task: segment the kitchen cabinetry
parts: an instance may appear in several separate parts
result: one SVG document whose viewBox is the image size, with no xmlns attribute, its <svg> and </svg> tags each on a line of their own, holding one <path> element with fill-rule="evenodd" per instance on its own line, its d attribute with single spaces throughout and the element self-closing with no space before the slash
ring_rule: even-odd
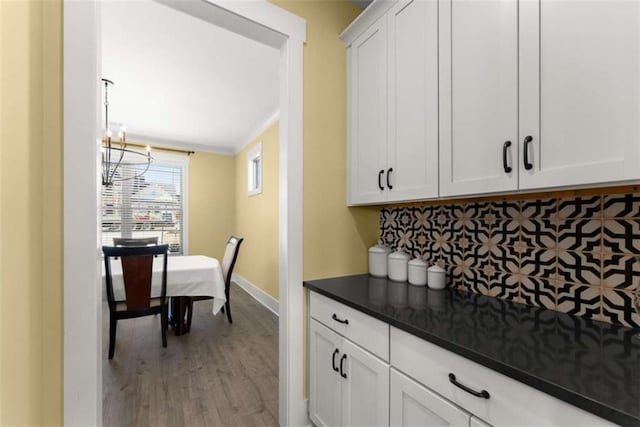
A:
<svg viewBox="0 0 640 427">
<path fill-rule="evenodd" d="M 451 426 L 468 427 L 470 423 L 470 414 L 423 386 L 396 370 L 391 368 L 390 403 L 390 426 L 417 426 L 421 425 L 432 426 Z"/>
<path fill-rule="evenodd" d="M 640 123 L 637 119 L 640 115 L 640 2 L 521 0 L 496 0 L 477 2 L 446 0 L 440 2 L 439 18 L 440 30 L 440 196 L 446 196 L 615 182 L 640 178 Z"/>
<path fill-rule="evenodd" d="M 449 402 L 481 419 L 474 422 L 479 423 L 483 420 L 494 426 L 511 426 L 518 425 L 541 426 L 587 425 L 591 426 L 612 425 L 606 421 L 575 407 L 433 344 L 396 328 L 391 327 L 390 335 L 392 352 L 391 365 L 396 369 L 411 377 Z M 443 413 L 450 414 L 443 409 Z M 394 398 L 392 391 L 392 403 Z"/>
<path fill-rule="evenodd" d="M 402 0 L 395 2 L 377 2 L 379 17 L 369 26 L 356 24 L 346 30 L 342 37 L 347 44 L 348 74 L 349 149 L 348 204 L 361 204 L 433 198 L 438 196 L 438 157 L 437 2 L 433 0 Z"/>
<path fill-rule="evenodd" d="M 388 326 L 373 321 L 370 334 L 366 324 L 360 322 L 364 315 L 358 313 L 354 316 L 349 316 L 350 310 L 338 303 L 334 303 L 321 296 L 312 294 L 310 313 L 312 317 L 310 325 L 310 417 L 316 426 L 356 425 L 379 426 L 388 425 L 389 403 L 389 363 L 320 322 L 323 321 L 343 326 L 345 334 L 361 342 L 376 341 L 380 332 L 377 327 L 382 326 L 388 349 Z"/>
</svg>

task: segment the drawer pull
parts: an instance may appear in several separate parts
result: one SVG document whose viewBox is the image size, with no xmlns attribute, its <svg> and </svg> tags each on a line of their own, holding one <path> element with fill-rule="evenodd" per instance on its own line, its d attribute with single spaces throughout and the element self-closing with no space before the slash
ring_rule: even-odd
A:
<svg viewBox="0 0 640 427">
<path fill-rule="evenodd" d="M 380 170 L 378 174 L 378 186 L 381 191 L 385 189 L 384 188 L 382 185 L 381 181 L 381 177 L 384 172 L 384 170 Z"/>
<path fill-rule="evenodd" d="M 529 135 L 524 138 L 524 145 L 523 149 L 524 153 L 524 166 L 526 170 L 530 170 L 533 168 L 533 164 L 529 161 L 529 146 L 533 140 L 532 136 Z"/>
<path fill-rule="evenodd" d="M 461 383 L 460 383 L 456 380 L 456 376 L 452 373 L 449 373 L 449 381 L 456 386 L 469 393 L 477 397 L 482 398 L 489 399 L 490 397 L 490 393 L 485 390 L 478 392 L 468 387 Z"/>
<path fill-rule="evenodd" d="M 345 353 L 341 358 L 340 361 L 340 374 L 345 380 L 347 377 L 347 376 L 343 369 L 343 362 L 346 360 L 347 356 Z"/>
<path fill-rule="evenodd" d="M 332 368 L 335 372 L 339 372 L 338 368 L 336 365 L 336 361 L 335 356 L 340 353 L 338 349 L 335 349 L 332 356 Z"/>
<path fill-rule="evenodd" d="M 512 171 L 512 167 L 508 165 L 508 161 L 507 154 L 509 148 L 512 144 L 511 141 L 505 141 L 503 145 L 503 168 L 505 173 L 511 173 Z"/>
<path fill-rule="evenodd" d="M 338 318 L 338 316 L 334 313 L 332 316 L 332 318 L 333 320 L 343 324 L 348 325 L 349 323 L 348 319 L 342 319 Z"/>
</svg>

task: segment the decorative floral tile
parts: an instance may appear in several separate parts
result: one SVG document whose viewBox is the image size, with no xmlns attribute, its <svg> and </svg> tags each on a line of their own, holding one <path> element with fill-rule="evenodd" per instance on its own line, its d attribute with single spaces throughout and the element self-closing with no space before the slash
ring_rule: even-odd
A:
<svg viewBox="0 0 640 427">
<path fill-rule="evenodd" d="M 520 295 L 520 286 L 519 275 L 517 275 L 506 273 L 499 273 L 490 285 L 489 295 L 498 298 L 509 300 L 516 302 L 521 302 Z"/>
<path fill-rule="evenodd" d="M 547 219 L 527 219 L 520 223 L 521 240 L 529 247 L 538 248 L 554 248 L 557 246 L 556 237 L 556 227 Z"/>
<path fill-rule="evenodd" d="M 556 289 L 551 280 L 534 277 L 523 277 L 520 284 L 522 301 L 526 304 L 532 305 L 549 309 L 555 309 L 556 301 Z"/>
<path fill-rule="evenodd" d="M 450 286 L 469 291 L 538 306 L 623 325 L 640 324 L 631 306 L 632 291 L 640 284 L 640 261 L 636 261 L 633 254 L 640 254 L 640 194 L 628 194 L 517 201 L 471 202 L 452 205 L 430 205 L 392 208 L 387 207 L 380 209 L 380 240 L 394 250 L 400 249 L 431 264 L 435 263 L 446 269 Z"/>
<path fill-rule="evenodd" d="M 603 222 L 603 241 L 605 249 L 613 253 L 640 253 L 640 219 L 608 219 Z"/>
<path fill-rule="evenodd" d="M 603 262 L 603 287 L 634 291 L 640 286 L 640 256 L 632 255 L 614 254 L 609 257 L 605 258 Z"/>
<path fill-rule="evenodd" d="M 559 226 L 558 233 L 558 247 L 565 250 L 582 251 L 595 251 L 600 247 L 602 234 L 602 221 L 599 219 L 570 219 L 565 221 Z"/>
<path fill-rule="evenodd" d="M 558 253 L 558 274 L 559 278 L 565 281 L 593 286 L 600 286 L 602 282 L 601 253 L 579 252 L 560 250 Z"/>
<path fill-rule="evenodd" d="M 495 201 L 491 203 L 491 210 L 497 219 L 515 219 L 519 218 L 520 214 L 520 201 Z"/>
<path fill-rule="evenodd" d="M 508 273 L 512 274 L 519 271 L 519 254 L 515 252 L 513 248 L 502 246 L 497 246 L 490 252 L 490 261 L 495 270 L 502 273 Z"/>
<path fill-rule="evenodd" d="M 490 264 L 490 254 L 488 251 L 486 246 L 479 245 L 470 245 L 466 251 L 465 256 L 472 259 L 474 268 L 479 269 L 483 268 Z"/>
<path fill-rule="evenodd" d="M 555 278 L 557 267 L 557 251 L 554 249 L 534 249 L 528 248 L 524 253 L 520 254 L 520 269 L 521 273 L 530 276 L 550 278 Z"/>
<path fill-rule="evenodd" d="M 557 199 L 539 199 L 537 200 L 526 200 L 522 201 L 521 208 L 521 218 L 532 219 L 537 218 L 548 219 L 550 215 L 556 212 L 557 206 Z"/>
<path fill-rule="evenodd" d="M 467 269 L 463 274 L 463 289 L 477 294 L 488 295 L 491 281 L 481 270 L 473 269 Z"/>
<path fill-rule="evenodd" d="M 479 244 L 487 241 L 490 235 L 491 230 L 490 226 L 486 224 L 483 220 L 471 219 L 465 229 L 467 238 L 474 244 Z"/>
<path fill-rule="evenodd" d="M 623 195 L 605 195 L 603 198 L 603 216 L 606 218 L 636 218 L 640 217 L 640 194 L 627 194 Z"/>
<path fill-rule="evenodd" d="M 458 241 L 464 237 L 466 237 L 466 234 L 463 222 L 455 220 L 452 220 L 447 223 L 441 226 L 441 230 L 443 234 L 449 241 L 454 243 Z"/>
<path fill-rule="evenodd" d="M 449 243 L 450 240 L 448 232 L 439 231 L 435 231 L 433 234 L 434 249 L 442 251 L 447 251 L 447 252 L 451 251 L 453 245 Z"/>
<path fill-rule="evenodd" d="M 506 246 L 513 246 L 520 241 L 520 228 L 519 223 L 515 220 L 498 220 L 491 228 L 491 235 L 497 245 Z"/>
<path fill-rule="evenodd" d="M 640 327 L 640 317 L 633 307 L 633 303 L 634 297 L 633 292 L 625 290 L 619 290 L 607 288 L 604 288 L 602 302 L 602 314 L 605 319 L 611 323 L 625 326 Z"/>
<path fill-rule="evenodd" d="M 558 216 L 564 219 L 587 218 L 600 218 L 602 215 L 602 197 L 598 195 L 599 196 L 583 197 L 579 197 L 564 199 L 560 199 L 558 203 Z"/>
<path fill-rule="evenodd" d="M 601 298 L 601 287 L 594 287 L 578 284 L 559 282 L 557 285 L 557 299 L 556 310 L 572 315 L 594 318 L 600 314 Z"/>
</svg>

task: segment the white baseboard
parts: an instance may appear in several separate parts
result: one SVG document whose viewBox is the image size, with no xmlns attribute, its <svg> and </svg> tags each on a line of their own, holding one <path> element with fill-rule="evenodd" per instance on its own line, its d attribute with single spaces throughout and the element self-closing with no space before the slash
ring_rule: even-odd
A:
<svg viewBox="0 0 640 427">
<path fill-rule="evenodd" d="M 279 302 L 274 298 L 243 277 L 233 272 L 232 277 L 232 282 L 234 282 L 245 291 L 277 316 L 279 316 Z"/>
</svg>

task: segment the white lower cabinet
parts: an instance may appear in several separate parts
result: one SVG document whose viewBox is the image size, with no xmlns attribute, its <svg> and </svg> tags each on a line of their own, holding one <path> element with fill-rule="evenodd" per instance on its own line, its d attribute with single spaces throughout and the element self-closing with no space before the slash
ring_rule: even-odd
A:
<svg viewBox="0 0 640 427">
<path fill-rule="evenodd" d="M 469 427 L 554 426 L 607 426 L 613 424 L 590 413 L 461 356 L 324 296 L 311 291 L 309 314 L 309 415 L 315 426 L 462 426 Z"/>
<path fill-rule="evenodd" d="M 389 414 L 389 364 L 323 325 L 315 319 L 310 319 L 310 418 L 316 426 L 388 426 Z"/>
<path fill-rule="evenodd" d="M 390 416 L 390 425 L 407 427 L 414 426 L 451 426 L 468 427 L 470 423 L 470 414 L 418 383 L 391 367 Z"/>
</svg>

